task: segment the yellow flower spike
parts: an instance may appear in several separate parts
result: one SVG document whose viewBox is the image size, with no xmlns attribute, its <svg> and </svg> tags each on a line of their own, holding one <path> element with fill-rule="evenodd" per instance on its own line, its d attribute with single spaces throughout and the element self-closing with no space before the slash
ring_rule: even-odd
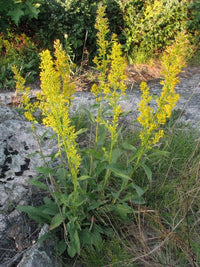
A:
<svg viewBox="0 0 200 267">
<path fill-rule="evenodd" d="M 16 97 L 19 92 L 19 94 L 23 94 L 25 85 L 25 79 L 20 75 L 20 71 L 15 64 L 14 66 L 13 64 L 12 68 L 13 74 L 14 72 L 14 76 L 16 87 L 16 93 L 15 91 Z"/>
<path fill-rule="evenodd" d="M 119 43 L 115 42 L 114 41 L 112 48 L 111 54 L 110 56 L 111 64 L 111 68 L 110 72 L 108 76 L 108 81 L 109 81 L 111 86 L 114 90 L 115 92 L 118 88 L 119 89 L 121 94 L 124 94 L 126 89 L 125 82 L 126 77 L 124 74 L 124 70 L 125 72 L 126 65 L 125 61 L 122 56 L 121 46 Z"/>
<path fill-rule="evenodd" d="M 62 45 L 61 45 L 59 40 L 56 40 L 54 44 L 55 52 L 55 56 L 56 58 L 55 63 L 56 69 L 60 76 L 60 78 L 62 82 L 62 92 L 65 97 L 67 100 L 67 104 L 70 105 L 73 99 L 73 95 L 75 92 L 75 88 L 74 84 L 71 83 L 71 76 L 70 78 L 71 70 L 71 62 L 70 58 L 65 52 L 62 48 Z"/>
<path fill-rule="evenodd" d="M 177 76 L 185 65 L 185 52 L 187 48 L 187 40 L 184 33 L 181 33 L 174 44 L 170 47 L 168 47 L 161 60 L 162 66 L 163 68 L 162 73 L 166 79 L 160 82 L 160 84 L 163 85 L 162 91 L 160 97 L 157 97 L 156 101 L 157 103 L 157 110 L 154 112 L 152 108 L 149 105 L 151 101 L 151 97 L 149 94 L 149 89 L 146 84 L 147 83 L 142 82 L 140 86 L 142 93 L 142 98 L 139 104 L 139 108 L 140 114 L 138 120 L 143 127 L 143 131 L 141 131 L 140 136 L 141 141 L 144 148 L 149 149 L 161 139 L 164 135 L 164 131 L 158 128 L 162 125 L 166 123 L 167 118 L 170 118 L 172 111 L 180 97 L 175 91 L 175 87 L 179 81 Z"/>
<path fill-rule="evenodd" d="M 93 84 L 91 88 L 91 92 L 93 93 L 96 98 L 99 92 L 99 87 L 95 84 Z"/>
<path fill-rule="evenodd" d="M 38 108 L 41 110 L 43 118 L 43 122 L 47 127 L 51 127 L 57 134 L 59 144 L 63 147 L 68 159 L 68 166 L 72 176 L 74 187 L 74 192 L 76 193 L 78 183 L 77 176 L 81 160 L 80 156 L 77 151 L 77 145 L 76 141 L 77 135 L 74 126 L 71 125 L 71 121 L 69 115 L 69 107 L 73 98 L 74 86 L 70 80 L 70 62 L 69 58 L 62 49 L 62 48 L 58 40 L 54 43 L 56 60 L 54 62 L 49 50 L 41 52 L 41 64 L 40 66 L 41 70 L 40 74 L 41 80 L 41 93 L 37 95 L 38 101 L 33 104 L 29 101 L 30 88 L 28 88 L 24 91 L 24 80 L 20 78 L 19 73 L 16 68 L 13 69 L 16 73 L 18 80 L 18 88 L 23 89 L 24 94 L 22 98 L 25 106 L 25 115 L 27 119 L 34 121 L 33 112 Z"/>
</svg>

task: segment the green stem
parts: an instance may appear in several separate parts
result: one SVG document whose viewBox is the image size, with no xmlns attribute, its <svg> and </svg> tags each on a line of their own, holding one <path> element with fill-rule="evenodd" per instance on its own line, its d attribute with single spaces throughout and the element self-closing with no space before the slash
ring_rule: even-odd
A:
<svg viewBox="0 0 200 267">
<path fill-rule="evenodd" d="M 145 143 L 142 147 L 141 151 L 138 157 L 134 167 L 130 175 L 130 178 L 132 178 L 134 173 L 136 170 L 141 159 L 141 158 L 145 152 L 147 147 L 147 145 L 150 135 L 146 138 L 146 139 Z"/>
<path fill-rule="evenodd" d="M 134 173 L 135 173 L 136 170 L 140 161 L 143 154 L 144 154 L 145 148 L 146 147 L 143 147 L 138 157 L 134 167 L 130 175 L 130 178 L 132 178 Z"/>
<path fill-rule="evenodd" d="M 101 195 L 103 196 L 103 193 L 107 184 L 109 176 L 110 176 L 111 172 L 112 171 L 108 170 L 106 172 L 104 183 L 102 189 Z"/>
</svg>

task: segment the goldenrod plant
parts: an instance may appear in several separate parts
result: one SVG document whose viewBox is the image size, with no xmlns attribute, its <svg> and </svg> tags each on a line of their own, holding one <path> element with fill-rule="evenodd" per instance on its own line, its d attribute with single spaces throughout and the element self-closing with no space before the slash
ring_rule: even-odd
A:
<svg viewBox="0 0 200 267">
<path fill-rule="evenodd" d="M 176 104 L 179 99 L 179 94 L 177 94 L 175 90 L 175 86 L 179 83 L 178 75 L 186 63 L 185 61 L 187 49 L 189 45 L 185 32 L 182 32 L 177 38 L 174 44 L 166 49 L 166 51 L 163 55 L 161 61 L 162 69 L 161 73 L 164 78 L 160 83 L 163 86 L 161 94 L 156 99 L 157 106 L 155 111 L 150 105 L 152 98 L 149 91 L 150 89 L 145 82 L 141 82 L 140 88 L 142 92 L 142 98 L 139 104 L 139 108 L 140 114 L 138 118 L 139 123 L 142 125 L 142 129 L 140 133 L 141 145 L 142 148 L 136 163 L 133 170 L 135 170 L 140 159 L 146 150 L 151 149 L 153 145 L 157 144 L 164 135 L 164 130 L 160 127 L 165 124 L 167 120 L 171 117 L 172 111 Z"/>
<path fill-rule="evenodd" d="M 113 151 L 114 145 L 117 141 L 117 137 L 119 133 L 118 128 L 118 123 L 119 117 L 122 112 L 121 107 L 119 101 L 123 95 L 125 95 L 126 86 L 125 83 L 126 76 L 124 74 L 126 64 L 122 56 L 121 45 L 117 42 L 115 34 L 112 36 L 111 40 L 108 40 L 108 36 L 109 31 L 107 18 L 105 16 L 105 6 L 99 3 L 98 13 L 96 22 L 95 26 L 98 31 L 97 38 L 97 43 L 99 47 L 99 51 L 98 56 L 95 57 L 94 62 L 99 70 L 98 81 L 98 85 L 94 84 L 91 89 L 92 92 L 96 98 L 96 101 L 98 105 L 98 110 L 96 120 L 96 137 L 95 144 L 97 145 L 99 137 L 99 126 L 100 124 L 102 129 L 104 126 L 109 134 L 110 142 L 109 152 L 103 146 L 104 157 L 110 165 L 113 161 Z M 111 171 L 107 169 L 104 181 L 103 183 L 102 192 L 104 191 L 108 181 Z M 109 110 L 109 115 L 113 117 L 110 121 L 106 116 L 107 109 L 103 108 L 103 100 L 107 102 Z"/>
<path fill-rule="evenodd" d="M 15 99 L 13 100 L 15 101 L 17 106 L 21 106 L 22 102 L 23 103 L 24 113 L 25 117 L 29 120 L 31 121 L 35 121 L 35 119 L 33 115 L 33 113 L 37 110 L 38 106 L 39 103 L 37 101 L 33 106 L 32 103 L 30 101 L 30 96 L 31 92 L 30 91 L 30 87 L 25 87 L 25 84 L 26 80 L 22 77 L 21 72 L 22 71 L 18 69 L 16 65 L 13 65 L 12 68 L 13 74 L 14 72 L 15 88 L 16 88 L 14 96 Z"/>
<path fill-rule="evenodd" d="M 150 180 L 151 171 L 142 159 L 145 153 L 150 150 L 157 143 L 164 133 L 160 126 L 171 116 L 171 111 L 179 97 L 175 92 L 174 88 L 178 81 L 177 76 L 184 64 L 184 48 L 185 40 L 182 34 L 173 47 L 168 48 L 163 58 L 163 74 L 165 78 L 161 95 L 157 99 L 157 110 L 153 110 L 149 105 L 152 98 L 149 94 L 149 89 L 145 83 L 141 83 L 142 97 L 139 107 L 141 113 L 138 120 L 143 127 L 140 136 L 142 143 L 137 150 L 132 143 L 128 144 L 123 140 L 119 142 L 120 135 L 122 128 L 119 124 L 119 120 L 122 110 L 119 102 L 125 94 L 126 88 L 124 71 L 126 66 L 121 50 L 121 46 L 117 41 L 116 36 L 112 36 L 109 41 L 108 36 L 108 22 L 105 16 L 105 6 L 99 4 L 96 24 L 99 52 L 94 61 L 99 72 L 97 84 L 93 85 L 92 91 L 96 99 L 97 115 L 93 115 L 92 111 L 86 110 L 92 123 L 96 126 L 96 134 L 94 142 L 87 146 L 79 149 L 77 138 L 82 131 L 76 132 L 68 111 L 73 103 L 74 86 L 71 80 L 71 63 L 70 59 L 63 50 L 59 41 L 54 44 L 55 51 L 53 60 L 49 50 L 41 52 L 41 92 L 35 106 L 41 110 L 44 125 L 51 127 L 56 134 L 58 145 L 58 152 L 51 158 L 60 157 L 61 165 L 53 168 L 45 161 L 45 167 L 37 167 L 38 172 L 42 175 L 33 181 L 34 184 L 49 190 L 49 196 L 44 199 L 44 205 L 38 208 L 23 206 L 18 209 L 28 213 L 30 217 L 41 223 L 47 223 L 51 231 L 58 231 L 63 237 L 58 246 L 61 254 L 66 250 L 71 257 L 81 253 L 81 249 L 101 249 L 104 236 L 111 237 L 113 234 L 115 220 L 128 221 L 134 204 L 144 204 L 143 194 L 146 191 L 135 183 L 134 175 L 137 168 L 141 165 Z M 33 121 L 31 104 L 26 102 L 27 109 L 25 116 Z M 46 186 L 46 179 L 50 182 L 50 187 Z M 20 82 L 19 75 L 15 77 Z M 20 90 L 21 86 L 17 85 Z"/>
</svg>

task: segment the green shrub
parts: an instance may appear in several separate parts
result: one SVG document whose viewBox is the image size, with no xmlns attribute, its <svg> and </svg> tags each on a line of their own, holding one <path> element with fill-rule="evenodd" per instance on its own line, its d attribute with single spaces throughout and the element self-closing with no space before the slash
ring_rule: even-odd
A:
<svg viewBox="0 0 200 267">
<path fill-rule="evenodd" d="M 166 46 L 171 45 L 174 41 L 176 37 L 181 31 L 185 30 L 186 34 L 190 33 L 190 39 L 192 43 L 195 37 L 193 36 L 198 34 L 199 22 L 199 12 L 195 9 L 198 6 L 197 1 L 190 5 L 187 0 L 183 0 L 179 1 L 175 0 L 169 1 L 161 0 L 153 0 L 142 1 L 138 0 L 136 1 L 130 1 L 123 7 L 124 19 L 124 31 L 126 42 L 124 46 L 124 50 L 128 57 L 133 60 L 139 58 L 139 61 L 144 61 L 155 55 L 156 55 L 165 50 Z"/>
<path fill-rule="evenodd" d="M 90 62 L 91 63 L 97 51 L 96 38 L 96 31 L 94 27 L 97 9 L 97 5 L 101 0 L 81 0 L 69 1 L 45 0 L 40 8 L 40 12 L 37 19 L 33 19 L 31 24 L 28 24 L 26 31 L 32 34 L 44 49 L 48 48 L 49 50 L 53 51 L 53 44 L 56 39 L 59 39 L 63 45 L 65 45 L 66 39 L 67 35 L 67 42 L 70 46 L 75 57 L 75 61 L 79 62 L 84 59 L 86 55 Z M 115 33 L 122 37 L 121 30 L 122 32 L 123 18 L 119 4 L 114 0 L 105 0 L 104 3 L 107 6 L 106 11 L 109 23 L 111 34 Z M 22 21 L 19 28 L 23 28 L 27 21 Z"/>
<path fill-rule="evenodd" d="M 66 33 L 67 33 L 69 42 L 72 46 L 73 51 L 78 59 L 83 59 L 84 45 L 89 53 L 89 59 L 92 60 L 96 54 L 97 51 L 96 38 L 95 20 L 96 18 L 97 6 L 99 2 L 103 2 L 106 6 L 106 15 L 109 21 L 109 28 L 111 33 L 109 34 L 115 33 L 119 36 L 121 34 L 123 22 L 122 12 L 121 12 L 119 4 L 114 0 L 103 0 L 105 1 L 97 0 L 98 1 L 92 0 L 77 0 L 72 2 L 70 6 L 67 10 Z"/>
<path fill-rule="evenodd" d="M 66 30 L 66 18 L 67 16 L 66 11 L 64 7 L 61 3 L 56 0 L 44 0 L 40 8 L 40 13 L 39 13 L 37 18 L 32 18 L 31 23 L 27 23 L 26 19 L 22 20 L 19 26 L 19 29 L 21 29 L 33 37 L 34 40 L 39 44 L 41 48 L 53 50 L 53 43 L 56 39 L 60 39 L 63 43 L 64 39 L 64 34 Z"/>
<path fill-rule="evenodd" d="M 190 5 L 189 3 L 188 15 L 189 19 L 187 23 L 188 30 L 194 37 L 193 41 L 197 44 L 199 44 L 200 38 L 200 2 L 196 0 L 195 1 L 191 1 Z"/>
<path fill-rule="evenodd" d="M 2 31 L 6 32 L 7 28 L 14 23 L 16 25 L 18 25 L 21 19 L 25 17 L 30 21 L 33 18 L 37 18 L 38 14 L 40 10 L 40 5 L 43 0 L 31 0 L 21 1 L 13 0 L 9 0 L 3 1 L 5 0 L 0 0 L 0 19 L 1 17 L 0 26 L 0 31 Z"/>
<path fill-rule="evenodd" d="M 11 69 L 14 64 L 19 68 L 21 68 L 21 73 L 23 77 L 26 77 L 27 82 L 32 82 L 36 74 L 38 74 L 39 61 L 39 57 L 38 50 L 35 44 L 24 34 L 18 35 L 8 32 L 7 37 L 1 32 L 0 39 L 0 53 L 1 57 L 0 68 L 1 71 L 0 76 L 0 88 L 4 88 L 13 89 L 15 85 L 13 78 L 13 74 Z"/>
</svg>

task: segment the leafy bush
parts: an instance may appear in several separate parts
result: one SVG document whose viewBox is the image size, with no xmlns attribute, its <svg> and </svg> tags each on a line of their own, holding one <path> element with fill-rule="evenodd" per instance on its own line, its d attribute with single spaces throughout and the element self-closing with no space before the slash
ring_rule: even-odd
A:
<svg viewBox="0 0 200 267">
<path fill-rule="evenodd" d="M 87 57 L 91 61 L 97 53 L 96 38 L 96 31 L 94 26 L 96 17 L 97 5 L 100 1 L 90 0 L 61 1 L 53 0 L 54 1 L 44 0 L 44 2 L 40 8 L 40 12 L 37 19 L 33 19 L 31 24 L 27 25 L 27 29 L 40 43 L 43 48 L 47 48 L 52 51 L 53 49 L 53 44 L 56 39 L 59 39 L 63 45 L 65 45 L 66 39 L 70 46 L 75 57 L 75 60 L 79 62 Z M 106 12 L 109 19 L 109 22 L 111 33 L 121 34 L 123 22 L 122 13 L 119 6 L 115 0 L 107 0 L 103 2 L 107 5 Z M 26 22 L 23 20 L 20 26 L 23 29 Z"/>
<path fill-rule="evenodd" d="M 37 18 L 38 19 L 32 19 L 31 23 L 27 24 L 27 20 L 24 20 L 20 23 L 19 28 L 23 29 L 29 33 L 39 44 L 43 49 L 47 49 L 53 50 L 53 44 L 56 39 L 60 39 L 62 43 L 63 41 L 64 43 L 64 34 L 66 31 L 66 21 L 67 15 L 66 11 L 64 7 L 61 3 L 56 0 L 44 0 L 40 8 L 40 12 Z M 26 27 L 23 26 L 26 25 Z"/>
<path fill-rule="evenodd" d="M 190 16 L 189 11 L 193 5 L 190 6 L 187 0 L 183 0 L 179 1 L 175 0 L 170 1 L 160 0 L 151 0 L 143 1 L 137 0 L 139 1 L 130 1 L 123 7 L 124 19 L 124 33 L 126 38 L 126 42 L 124 46 L 124 51 L 128 54 L 129 59 L 143 61 L 147 60 L 151 57 L 164 51 L 167 46 L 172 44 L 179 33 L 184 30 L 188 35 L 188 23 L 190 23 L 190 28 L 193 23 L 193 29 L 191 29 L 192 36 L 191 41 L 194 37 L 194 33 L 199 26 L 197 24 L 197 15 L 193 9 L 193 16 Z M 199 4 L 194 3 L 195 6 Z"/>
<path fill-rule="evenodd" d="M 39 11 L 40 5 L 43 0 L 31 0 L 21 1 L 13 0 L 9 0 L 3 1 L 5 0 L 0 0 L 0 15 L 1 19 L 0 24 L 1 31 L 7 32 L 6 31 L 13 22 L 17 25 L 18 25 L 21 19 L 25 17 L 30 21 L 33 18 L 37 18 Z"/>
<path fill-rule="evenodd" d="M 1 32 L 0 39 L 0 53 L 1 57 L 0 68 L 1 72 L 0 77 L 0 88 L 6 88 L 10 89 L 14 88 L 15 84 L 13 79 L 12 66 L 15 65 L 19 68 L 21 68 L 21 73 L 27 80 L 27 82 L 32 82 L 35 76 L 38 72 L 39 62 L 39 57 L 38 50 L 36 46 L 25 34 L 18 35 L 8 32 L 7 37 Z"/>
<path fill-rule="evenodd" d="M 199 44 L 200 36 L 200 2 L 196 0 L 195 1 L 191 1 L 190 5 L 189 3 L 188 15 L 189 19 L 187 23 L 188 29 L 188 30 L 194 37 L 194 42 L 197 44 Z"/>
<path fill-rule="evenodd" d="M 89 53 L 89 60 L 91 61 L 95 56 L 97 51 L 96 40 L 96 34 L 95 23 L 97 8 L 98 3 L 102 0 L 94 1 L 96 0 L 77 0 L 72 2 L 70 6 L 67 10 L 66 31 L 68 38 L 69 42 L 72 46 L 73 51 L 78 59 L 83 59 L 84 47 Z M 109 28 L 112 33 L 120 34 L 122 29 L 123 21 L 122 13 L 118 4 L 115 0 L 106 0 L 102 2 L 106 5 L 106 15 L 109 20 Z"/>
<path fill-rule="evenodd" d="M 145 189 L 135 184 L 134 174 L 139 170 L 147 175 L 148 179 L 151 183 L 152 173 L 147 164 L 147 155 L 152 153 L 152 146 L 156 144 L 164 134 L 162 127 L 170 116 L 172 109 L 175 106 L 178 96 L 173 89 L 178 82 L 177 76 L 184 64 L 184 50 L 187 43 L 183 34 L 178 39 L 173 46 L 168 48 L 166 53 L 163 57 L 163 73 L 165 79 L 162 83 L 163 87 L 161 95 L 157 97 L 157 107 L 155 111 L 148 106 L 152 98 L 149 93 L 149 89 L 145 83 L 141 84 L 142 93 L 142 99 L 140 103 L 140 115 L 137 119 L 143 127 L 140 134 L 141 144 L 138 148 L 124 140 L 119 140 L 122 130 L 119 124 L 119 118 L 122 113 L 119 101 L 125 94 L 126 88 L 124 72 L 126 65 L 122 56 L 121 45 L 117 42 L 115 34 L 110 40 L 106 39 L 109 32 L 108 20 L 105 16 L 105 8 L 100 4 L 96 21 L 98 53 L 94 61 L 99 72 L 98 83 L 93 85 L 91 90 L 95 97 L 96 103 L 96 114 L 90 110 L 85 110 L 94 129 L 93 135 L 94 139 L 89 142 L 87 146 L 80 149 L 77 142 L 79 135 L 87 130 L 81 129 L 77 133 L 69 115 L 69 110 L 73 100 L 74 88 L 70 76 L 70 59 L 63 50 L 58 39 L 55 43 L 55 60 L 47 49 L 41 53 L 41 88 L 42 92 L 38 97 L 39 101 L 34 104 L 28 102 L 28 88 L 23 97 L 25 104 L 25 116 L 30 120 L 34 121 L 34 108 L 42 110 L 43 123 L 54 130 L 58 143 L 58 152 L 51 159 L 59 157 L 62 164 L 54 168 L 44 160 L 45 166 L 36 168 L 41 175 L 31 182 L 44 189 L 49 191 L 49 197 L 44 198 L 44 204 L 37 208 L 27 206 L 18 208 L 28 213 L 31 218 L 41 223 L 49 223 L 49 229 L 55 231 L 59 229 L 63 237 L 59 245 L 61 255 L 66 249 L 71 258 L 80 253 L 82 248 L 94 248 L 98 250 L 105 237 L 109 238 L 113 236 L 112 223 L 128 221 L 134 204 L 144 204 L 143 196 Z M 23 78 L 17 82 L 21 92 L 20 81 L 23 87 Z M 14 67 L 15 77 L 20 75 Z M 52 185 L 48 187 L 45 180 Z M 33 131 L 36 132 L 33 124 Z"/>
</svg>

